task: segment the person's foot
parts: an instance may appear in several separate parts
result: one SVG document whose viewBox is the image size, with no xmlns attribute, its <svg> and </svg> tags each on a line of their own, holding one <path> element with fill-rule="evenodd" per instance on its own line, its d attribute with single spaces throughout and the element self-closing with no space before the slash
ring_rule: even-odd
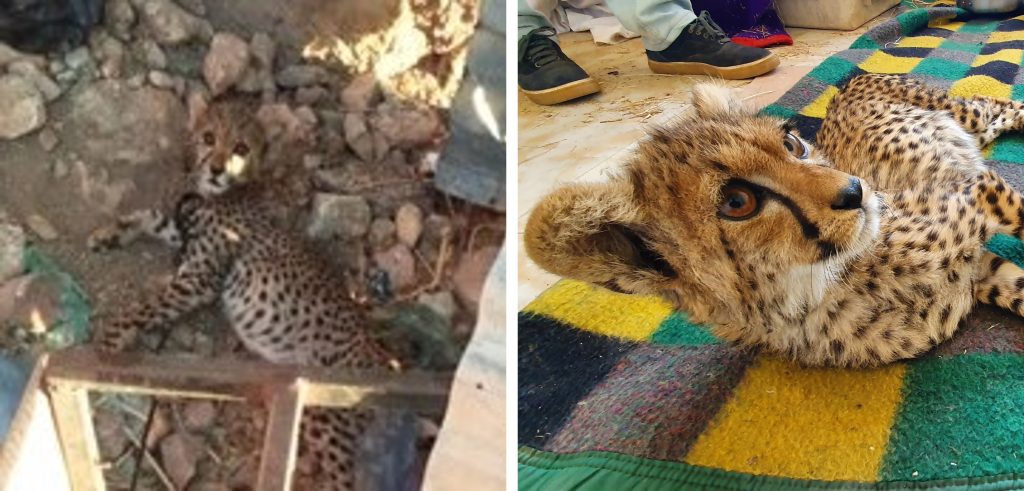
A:
<svg viewBox="0 0 1024 491">
<path fill-rule="evenodd" d="M 779 65 L 779 58 L 766 49 L 745 46 L 732 42 L 705 10 L 701 15 L 686 27 L 669 47 L 661 51 L 647 51 L 649 67 L 654 73 L 688 75 L 708 75 L 728 79 L 744 79 L 759 76 L 772 70 Z"/>
<path fill-rule="evenodd" d="M 598 92 L 600 87 L 583 69 L 564 54 L 556 42 L 549 37 L 555 34 L 555 30 L 549 27 L 535 29 L 519 40 L 518 51 L 518 86 L 530 100 L 540 105 L 553 105 Z"/>
</svg>

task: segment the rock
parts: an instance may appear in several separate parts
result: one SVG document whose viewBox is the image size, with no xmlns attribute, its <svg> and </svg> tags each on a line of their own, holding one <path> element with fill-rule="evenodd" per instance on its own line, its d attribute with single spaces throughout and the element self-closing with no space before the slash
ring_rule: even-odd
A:
<svg viewBox="0 0 1024 491">
<path fill-rule="evenodd" d="M 66 161 L 62 159 L 58 158 L 54 162 L 51 169 L 53 177 L 57 179 L 62 179 L 68 175 L 70 171 L 69 167 Z"/>
<path fill-rule="evenodd" d="M 377 82 L 374 73 L 367 73 L 358 76 L 349 83 L 341 93 L 341 101 L 343 106 L 350 111 L 365 111 L 369 109 L 374 101 L 377 90 Z"/>
<path fill-rule="evenodd" d="M 374 142 L 373 136 L 370 132 L 363 114 L 354 112 L 346 114 L 343 125 L 347 144 L 360 159 L 366 162 L 376 162 Z"/>
<path fill-rule="evenodd" d="M 23 53 L 13 48 L 2 42 L 0 42 L 0 68 L 1 68 L 13 62 L 25 60 L 33 63 L 42 68 L 46 66 L 46 59 L 40 56 Z"/>
<path fill-rule="evenodd" d="M 393 287 L 397 291 L 414 285 L 416 281 L 415 268 L 415 260 L 410 250 L 403 244 L 399 243 L 384 251 L 376 252 L 373 257 L 378 267 L 387 272 Z"/>
<path fill-rule="evenodd" d="M 287 88 L 295 88 L 326 84 L 331 76 L 325 68 L 315 65 L 307 65 L 291 65 L 278 72 L 275 78 L 278 85 Z"/>
<path fill-rule="evenodd" d="M 395 221 L 397 237 L 402 243 L 411 248 L 415 247 L 423 230 L 423 212 L 419 207 L 411 203 L 405 203 L 396 211 Z"/>
<path fill-rule="evenodd" d="M 319 239 L 327 239 L 336 237 L 344 239 L 359 238 L 365 236 L 369 228 L 372 216 L 370 207 L 366 199 L 360 196 L 352 196 L 317 193 L 313 199 L 313 214 L 307 232 L 309 236 Z"/>
<path fill-rule="evenodd" d="M 339 132 L 343 131 L 343 127 L 345 114 L 341 112 L 329 109 L 321 109 L 317 111 L 318 118 L 323 124 L 326 129 Z"/>
<path fill-rule="evenodd" d="M 104 20 L 107 26 L 115 36 L 124 41 L 131 40 L 131 30 L 137 21 L 135 12 L 128 0 L 107 0 L 105 4 L 105 15 Z"/>
<path fill-rule="evenodd" d="M 305 154 L 303 157 L 303 167 L 308 170 L 314 170 L 319 169 L 323 167 L 324 160 L 324 156 L 321 154 Z"/>
<path fill-rule="evenodd" d="M 327 122 L 320 118 L 321 124 L 318 139 L 322 149 L 327 155 L 340 155 L 346 153 L 348 147 L 339 125 L 338 127 L 329 127 L 323 124 Z"/>
<path fill-rule="evenodd" d="M 178 489 L 185 489 L 192 478 L 195 474 L 197 461 L 202 454 L 202 443 L 198 438 L 187 433 L 178 432 L 170 435 L 163 439 L 160 444 L 160 453 L 161 461 L 168 476 Z"/>
<path fill-rule="evenodd" d="M 123 71 L 126 49 L 123 43 L 115 37 L 101 30 L 96 30 L 90 37 L 89 43 L 92 50 L 93 57 L 100 62 L 100 71 L 105 78 L 117 78 L 121 76 Z"/>
<path fill-rule="evenodd" d="M 67 67 L 63 60 L 59 58 L 54 58 L 47 64 L 47 69 L 50 74 L 54 76 L 63 71 L 67 69 Z"/>
<path fill-rule="evenodd" d="M 212 94 L 215 97 L 223 93 L 240 80 L 249 63 L 249 46 L 244 40 L 230 33 L 217 33 L 213 38 L 208 52 L 203 63 L 203 75 Z"/>
<path fill-rule="evenodd" d="M 444 290 L 433 293 L 422 293 L 417 298 L 417 302 L 428 307 L 447 321 L 450 322 L 453 317 L 458 310 L 458 306 L 454 297 L 451 291 Z"/>
<path fill-rule="evenodd" d="M 64 133 L 65 145 L 89 161 L 146 165 L 158 162 L 165 162 L 178 168 L 185 157 L 187 116 L 183 104 L 175 95 L 169 92 L 149 87 L 133 89 L 126 84 L 116 80 L 103 80 L 89 85 L 83 91 L 74 91 Z"/>
<path fill-rule="evenodd" d="M 31 214 L 25 220 L 26 224 L 31 231 L 37 236 L 44 241 L 49 241 L 54 240 L 59 237 L 59 233 L 49 221 L 43 216 L 36 214 Z"/>
<path fill-rule="evenodd" d="M 423 232 L 420 239 L 418 249 L 426 263 L 432 265 L 436 264 L 440 253 L 440 247 L 445 237 L 451 238 L 453 227 L 450 219 L 444 215 L 434 214 L 430 214 L 424 222 Z"/>
<path fill-rule="evenodd" d="M 260 107 L 257 113 L 257 118 L 269 139 L 282 138 L 288 142 L 312 141 L 315 135 L 314 127 L 300 117 L 285 104 L 266 104 Z"/>
<path fill-rule="evenodd" d="M 168 64 L 167 57 L 161 46 L 151 39 L 141 39 L 134 47 L 136 54 L 143 62 L 146 66 L 152 69 L 161 70 L 166 69 Z"/>
<path fill-rule="evenodd" d="M 38 138 L 40 145 L 45 151 L 52 152 L 59 143 L 59 139 L 52 129 L 49 128 L 45 128 L 40 131 Z"/>
<path fill-rule="evenodd" d="M 178 4 L 190 12 L 196 15 L 201 17 L 205 17 L 207 13 L 207 9 L 203 0 L 177 0 Z"/>
<path fill-rule="evenodd" d="M 78 79 L 78 74 L 74 71 L 70 69 L 64 71 L 59 73 L 54 77 L 56 81 L 60 86 L 66 90 L 73 86 Z"/>
<path fill-rule="evenodd" d="M 139 73 L 132 76 L 125 80 L 125 85 L 129 88 L 133 89 L 137 89 L 142 88 L 145 83 L 147 79 L 147 74 L 143 73 Z"/>
<path fill-rule="evenodd" d="M 310 87 L 302 87 L 297 90 L 295 96 L 295 100 L 297 104 L 309 106 L 315 105 L 325 99 L 329 96 L 328 90 L 320 86 L 314 86 Z"/>
<path fill-rule="evenodd" d="M 272 70 L 276 51 L 276 45 L 273 39 L 267 33 L 259 32 L 252 36 L 249 45 L 249 50 L 251 54 L 253 63 L 256 68 L 263 69 Z"/>
<path fill-rule="evenodd" d="M 241 78 L 236 83 L 234 88 L 238 91 L 249 94 L 261 93 L 264 89 L 264 82 L 260 74 L 250 65 L 244 72 Z"/>
<path fill-rule="evenodd" d="M 266 33 L 255 33 L 249 43 L 250 64 L 237 85 L 237 89 L 245 93 L 272 92 L 276 89 L 273 73 L 273 68 L 276 46 L 273 40 Z"/>
<path fill-rule="evenodd" d="M 8 71 L 12 74 L 19 75 L 32 83 L 44 97 L 48 103 L 58 98 L 62 92 L 61 88 L 47 74 L 44 70 L 37 65 L 27 61 L 21 60 L 8 65 Z"/>
<path fill-rule="evenodd" d="M 0 139 L 14 140 L 43 126 L 46 121 L 46 115 L 45 100 L 43 95 L 30 80 L 18 75 L 9 74 L 4 76 L 0 76 L 0 108 L 4 108 L 0 113 Z"/>
<path fill-rule="evenodd" d="M 318 122 L 316 114 L 310 107 L 306 106 L 300 106 L 294 110 L 294 114 L 296 118 L 304 124 L 308 126 L 316 126 Z"/>
<path fill-rule="evenodd" d="M 397 107 L 389 106 L 379 111 L 373 120 L 374 130 L 385 136 L 390 144 L 402 148 L 411 148 L 433 144 L 444 136 L 444 123 L 439 114 L 436 110 L 428 108 Z"/>
<path fill-rule="evenodd" d="M 64 62 L 72 71 L 81 71 L 93 65 L 93 60 L 87 47 L 81 46 L 70 51 L 64 55 Z"/>
<path fill-rule="evenodd" d="M 8 220 L 4 214 L 0 211 L 0 282 L 3 282 L 21 274 L 24 270 L 23 263 L 24 250 L 26 243 L 24 231 L 20 226 Z"/>
<path fill-rule="evenodd" d="M 215 421 L 217 414 L 216 408 L 212 402 L 208 401 L 193 401 L 185 404 L 183 411 L 184 426 L 190 430 L 201 430 L 210 427 Z"/>
<path fill-rule="evenodd" d="M 396 230 L 395 223 L 386 218 L 377 218 L 371 223 L 368 235 L 368 242 L 373 250 L 382 250 L 394 245 L 396 238 L 395 234 Z"/>
<path fill-rule="evenodd" d="M 365 179 L 352 169 L 345 167 L 332 167 L 316 170 L 313 174 L 313 183 L 315 189 L 326 191 L 333 193 L 346 194 L 357 190 L 361 185 L 365 184 Z"/>
<path fill-rule="evenodd" d="M 171 0 L 132 0 L 142 24 L 156 42 L 163 46 L 179 45 L 196 39 L 207 40 L 213 36 L 213 28 L 209 22 L 186 11 Z"/>
<path fill-rule="evenodd" d="M 147 78 L 150 84 L 158 88 L 168 90 L 174 90 L 176 83 L 176 78 L 166 72 L 158 70 L 151 70 L 148 74 Z"/>
<path fill-rule="evenodd" d="M 455 292 L 462 304 L 474 310 L 477 308 L 485 279 L 499 251 L 498 247 L 491 246 L 481 248 L 464 255 L 452 274 L 452 280 Z"/>
</svg>

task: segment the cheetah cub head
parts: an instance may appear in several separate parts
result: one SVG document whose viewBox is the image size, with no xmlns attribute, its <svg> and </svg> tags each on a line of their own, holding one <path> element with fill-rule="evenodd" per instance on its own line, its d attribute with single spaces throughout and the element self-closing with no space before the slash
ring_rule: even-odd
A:
<svg viewBox="0 0 1024 491">
<path fill-rule="evenodd" d="M 238 184 L 250 181 L 259 173 L 266 148 L 266 139 L 261 126 L 254 116 L 254 104 L 248 104 L 242 98 L 214 101 L 197 120 L 192 132 L 192 141 L 195 157 L 190 173 L 198 192 L 205 196 L 218 195 Z"/>
<path fill-rule="evenodd" d="M 700 321 L 727 325 L 742 321 L 742 306 L 750 304 L 758 287 L 820 289 L 836 279 L 852 260 L 866 253 L 878 236 L 880 201 L 863 181 L 834 169 L 781 119 L 758 115 L 721 86 L 707 85 L 694 88 L 692 112 L 670 126 L 657 129 L 642 142 L 622 171 L 607 182 L 567 185 L 544 198 L 531 213 L 525 232 L 525 250 L 538 265 L 559 275 L 592 283 L 620 292 L 662 295 Z"/>
</svg>

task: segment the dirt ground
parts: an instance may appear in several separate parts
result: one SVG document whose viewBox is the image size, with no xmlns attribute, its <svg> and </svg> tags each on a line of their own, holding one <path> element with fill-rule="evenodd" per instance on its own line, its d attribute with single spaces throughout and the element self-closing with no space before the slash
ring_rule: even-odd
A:
<svg viewBox="0 0 1024 491">
<path fill-rule="evenodd" d="M 315 195 L 351 197 L 369 216 L 346 209 L 333 218 L 337 229 L 352 232 L 310 243 L 339 269 L 339 284 L 373 311 L 384 337 L 425 368 L 450 370 L 469 339 L 484 278 L 504 238 L 504 216 L 448 197 L 432 188 L 431 177 L 445 141 L 446 113 L 461 75 L 464 49 L 475 23 L 475 0 L 388 0 L 383 2 L 300 0 L 289 4 L 269 0 L 230 2 L 226 0 L 108 0 L 105 22 L 92 32 L 88 45 L 70 52 L 27 58 L 41 96 L 50 97 L 43 88 L 59 89 L 45 102 L 45 124 L 25 122 L 31 129 L 15 138 L 0 139 L 0 213 L 24 228 L 30 244 L 68 273 L 84 290 L 94 318 L 103 318 L 142 293 L 154 291 L 173 271 L 173 250 L 142 240 L 128 249 L 98 254 L 86 249 L 86 239 L 98 227 L 109 225 L 118 214 L 166 202 L 184 188 L 184 160 L 188 158 L 188 126 L 194 100 L 210 96 L 212 82 L 206 69 L 212 50 L 211 35 L 231 34 L 249 46 L 227 92 L 248 92 L 265 128 L 278 128 L 271 143 L 273 157 L 308 194 L 295 205 L 297 234 L 316 218 Z M 158 412 L 159 429 L 148 442 L 159 472 L 144 471 L 142 489 L 243 489 L 251 485 L 253 438 L 232 442 L 226 422 L 250 421 L 222 405 L 164 403 Z M 107 476 L 115 488 L 126 486 L 134 446 L 128 433 L 140 430 L 149 402 L 120 396 L 97 396 L 94 402 L 105 457 L 110 458 Z M 174 327 L 163 352 L 185 351 L 205 356 L 247 356 L 214 307 L 190 316 Z M 267 34 L 274 46 L 269 67 L 259 68 L 259 35 Z M 242 423 L 241 435 L 261 427 L 258 411 L 251 414 L 251 423 Z M 13 62 L 5 68 L 0 56 L 0 78 L 20 76 Z M 191 449 L 193 436 L 206 438 L 207 450 Z M 222 67 L 231 68 L 231 52 L 217 54 Z M 297 66 L 293 74 L 312 76 L 295 81 L 281 74 Z M 370 81 L 370 90 L 354 90 L 354 84 Z M 188 423 L 188 417 L 206 418 L 202 424 Z M 154 347 L 158 335 L 143 340 Z"/>
</svg>

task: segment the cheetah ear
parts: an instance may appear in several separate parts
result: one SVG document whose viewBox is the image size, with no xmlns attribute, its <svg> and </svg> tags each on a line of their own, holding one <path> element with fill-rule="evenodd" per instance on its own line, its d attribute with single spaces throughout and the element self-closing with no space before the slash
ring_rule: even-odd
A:
<svg viewBox="0 0 1024 491">
<path fill-rule="evenodd" d="M 737 96 L 733 89 L 722 85 L 707 83 L 696 85 L 693 89 L 692 102 L 699 117 L 704 118 L 711 118 L 724 115 L 748 115 L 754 113 L 753 109 L 744 101 Z"/>
<path fill-rule="evenodd" d="M 626 183 L 613 182 L 597 184 L 576 184 L 559 189 L 540 202 L 530 215 L 524 234 L 526 253 L 542 268 L 561 276 L 591 283 L 624 293 L 655 294 L 665 290 L 666 284 L 677 276 L 676 272 L 666 260 L 649 246 L 643 225 L 638 222 L 638 211 L 628 198 L 629 192 Z"/>
</svg>

